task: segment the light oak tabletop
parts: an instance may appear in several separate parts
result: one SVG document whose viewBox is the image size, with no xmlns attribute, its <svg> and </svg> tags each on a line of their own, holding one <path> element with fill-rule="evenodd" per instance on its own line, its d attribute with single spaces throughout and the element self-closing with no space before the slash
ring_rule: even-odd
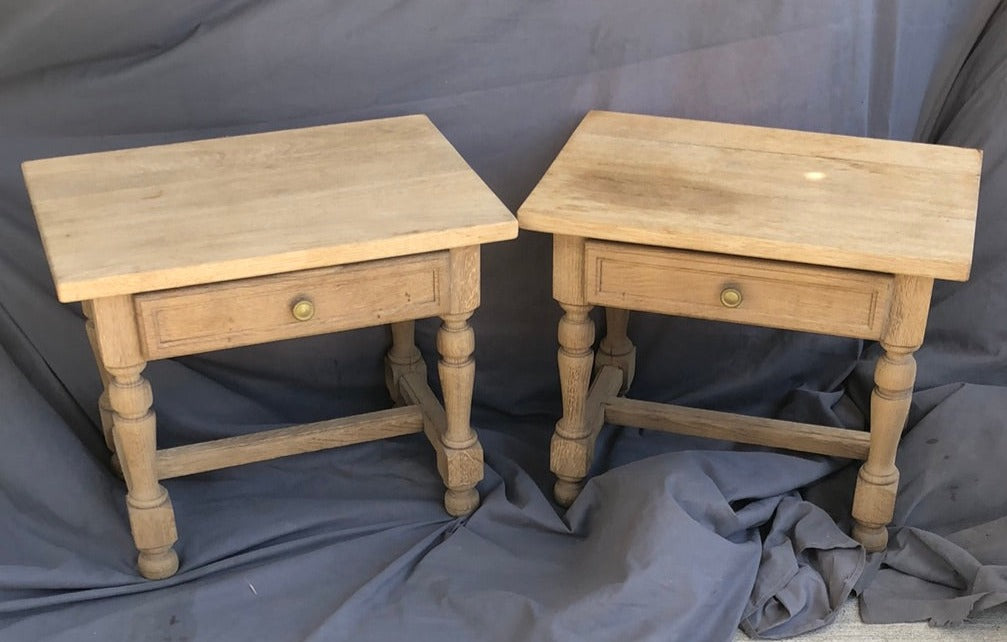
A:
<svg viewBox="0 0 1007 642">
<path fill-rule="evenodd" d="M 416 115 L 23 162 L 23 172 L 60 301 L 66 302 L 141 292 L 377 259 L 510 239 L 517 235 L 517 222 L 426 116 Z"/>
<path fill-rule="evenodd" d="M 971 265 L 982 152 L 970 149 L 631 114 L 593 111 L 586 116 L 517 215 L 522 228 L 542 232 L 857 269 L 956 280 L 967 280 Z"/>
</svg>

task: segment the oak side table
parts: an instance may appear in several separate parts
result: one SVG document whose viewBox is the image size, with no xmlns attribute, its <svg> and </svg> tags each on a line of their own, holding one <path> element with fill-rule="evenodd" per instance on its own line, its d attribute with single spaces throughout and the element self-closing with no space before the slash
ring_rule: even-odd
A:
<svg viewBox="0 0 1007 642">
<path fill-rule="evenodd" d="M 469 514 L 479 503 L 475 484 L 483 477 L 483 451 L 469 422 L 474 373 L 474 334 L 468 322 L 480 299 L 480 245 L 516 237 L 518 223 L 425 116 L 408 116 L 25 162 L 22 167 L 60 302 L 82 302 L 104 389 L 99 403 L 106 444 L 117 455 L 128 489 L 126 501 L 141 574 L 161 579 L 177 572 L 175 519 L 170 499 L 160 480 L 268 459 L 424 431 L 436 452 L 438 469 L 446 487 L 444 506 L 451 515 Z M 160 450 L 156 448 L 152 390 L 140 373 L 150 360 L 384 324 L 391 325 L 392 344 L 386 358 L 386 382 L 397 408 Z M 414 319 L 433 316 L 444 319 L 437 336 L 443 407 L 428 387 L 424 362 L 414 342 Z"/>
<path fill-rule="evenodd" d="M 899 478 L 894 457 L 910 406 L 916 366 L 913 354 L 923 340 L 934 278 L 965 281 L 970 273 L 981 160 L 978 150 L 608 112 L 591 112 L 586 116 L 517 215 L 521 228 L 554 234 L 553 292 L 565 312 L 559 324 L 559 362 L 563 407 L 551 444 L 551 467 L 558 479 L 554 491 L 559 504 L 569 505 L 579 493 L 592 460 L 595 439 L 604 422 L 863 460 L 853 504 L 854 535 L 870 552 L 885 549 Z M 621 397 L 633 379 L 636 349 L 626 334 L 629 309 L 881 341 L 884 352 L 876 367 L 869 433 L 667 405 Z M 606 307 L 607 332 L 594 356 L 594 325 L 588 314 L 594 304 Z"/>
</svg>

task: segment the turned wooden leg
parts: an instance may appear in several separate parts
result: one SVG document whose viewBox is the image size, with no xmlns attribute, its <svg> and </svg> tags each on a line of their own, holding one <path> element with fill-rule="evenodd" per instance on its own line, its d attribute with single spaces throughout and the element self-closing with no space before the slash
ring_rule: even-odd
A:
<svg viewBox="0 0 1007 642">
<path fill-rule="evenodd" d="M 593 458 L 593 445 L 589 441 L 591 431 L 586 421 L 585 404 L 591 377 L 593 357 L 594 323 L 588 316 L 591 306 L 560 303 L 565 312 L 559 323 L 559 343 L 558 360 L 563 407 L 563 417 L 557 422 L 551 445 L 551 468 L 557 478 L 554 490 L 556 501 L 563 506 L 569 506 L 579 494 Z"/>
<path fill-rule="evenodd" d="M 881 342 L 885 352 L 878 361 L 875 372 L 875 388 L 872 394 L 870 414 L 870 448 L 867 459 L 859 471 L 852 512 L 854 520 L 853 535 L 870 552 L 885 550 L 888 539 L 887 526 L 893 517 L 900 473 L 895 465 L 898 444 L 908 416 L 916 372 L 916 365 L 913 354 L 922 342 L 929 306 L 932 279 L 896 277 L 892 307 Z"/>
<path fill-rule="evenodd" d="M 139 553 L 138 566 L 142 575 L 151 579 L 165 578 L 175 573 L 178 567 L 178 558 L 172 547 L 177 538 L 172 507 L 166 490 L 158 481 L 155 470 L 155 416 L 151 409 L 152 395 L 149 383 L 140 374 L 145 364 L 141 362 L 131 366 L 109 368 L 112 375 L 109 392 L 113 412 L 114 436 L 128 490 L 127 503 L 133 535 Z"/>
<path fill-rule="evenodd" d="M 139 552 L 138 566 L 142 575 L 150 579 L 160 579 L 173 575 L 178 569 L 178 558 L 172 546 L 177 539 L 173 509 L 166 489 L 159 483 L 155 467 L 156 445 L 156 422 L 153 410 L 151 385 L 140 375 L 146 364 L 141 355 L 130 296 L 121 296 L 95 300 L 92 305 L 94 330 L 104 367 L 109 375 L 108 396 L 112 413 L 113 438 L 120 460 L 128 491 L 126 500 L 134 541 Z"/>
<path fill-rule="evenodd" d="M 900 473 L 895 465 L 897 446 L 908 415 L 915 376 L 915 361 L 911 353 L 885 346 L 886 353 L 878 360 L 875 372 L 875 386 L 871 400 L 871 440 L 868 458 L 859 471 L 853 511 L 854 519 L 853 536 L 870 551 L 883 550 L 887 544 L 888 535 L 886 527 L 892 518 Z"/>
<path fill-rule="evenodd" d="M 402 322 L 390 324 L 392 339 L 392 344 L 385 358 L 385 375 L 386 385 L 393 401 L 397 406 L 404 403 L 399 390 L 399 381 L 402 376 L 408 373 L 415 372 L 426 378 L 426 366 L 421 354 L 415 343 L 415 322 L 411 320 Z"/>
<path fill-rule="evenodd" d="M 468 322 L 472 312 L 447 314 L 442 317 L 443 323 L 437 334 L 437 347 L 441 357 L 437 367 L 443 392 L 446 421 L 444 433 L 441 437 L 442 449 L 442 459 L 438 462 L 446 488 L 444 503 L 446 511 L 455 517 L 471 513 L 479 505 L 479 497 L 475 486 L 483 478 L 483 450 L 470 424 L 475 368 L 473 354 L 475 345 L 474 332 Z"/>
<path fill-rule="evenodd" d="M 595 372 L 599 372 L 603 366 L 610 365 L 619 368 L 623 374 L 623 383 L 618 394 L 625 394 L 628 390 L 632 383 L 635 371 L 636 355 L 636 348 L 628 337 L 627 330 L 629 315 L 629 310 L 608 307 L 605 311 L 606 315 L 606 335 L 600 342 L 595 359 Z"/>
<path fill-rule="evenodd" d="M 569 506 L 579 494 L 593 458 L 594 440 L 585 409 L 594 358 L 592 349 L 595 336 L 594 322 L 588 316 L 592 306 L 587 304 L 584 291 L 584 262 L 585 238 L 554 234 L 553 261 L 553 295 L 564 311 L 558 330 L 559 349 L 558 359 L 563 409 L 563 415 L 557 423 L 551 442 L 550 467 L 557 479 L 554 489 L 554 496 L 560 505 Z"/>
<path fill-rule="evenodd" d="M 86 333 L 94 356 L 102 386 L 102 391 L 98 401 L 99 416 L 104 439 L 107 447 L 111 453 L 111 465 L 116 474 L 122 475 L 121 467 L 115 451 L 113 432 L 112 410 L 109 400 L 108 391 L 110 380 L 110 376 L 103 363 L 95 333 L 91 301 L 83 301 L 82 307 L 86 320 Z"/>
</svg>

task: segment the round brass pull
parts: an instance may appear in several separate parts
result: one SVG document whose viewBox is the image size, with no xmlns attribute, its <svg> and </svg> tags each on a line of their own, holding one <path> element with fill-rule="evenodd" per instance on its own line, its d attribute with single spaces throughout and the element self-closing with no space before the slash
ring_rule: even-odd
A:
<svg viewBox="0 0 1007 642">
<path fill-rule="evenodd" d="M 307 321 L 314 317 L 315 310 L 313 302 L 307 299 L 301 299 L 294 303 L 291 309 L 292 316 L 299 321 Z"/>
<path fill-rule="evenodd" d="M 743 300 L 742 293 L 737 288 L 731 287 L 723 289 L 720 295 L 720 301 L 725 307 L 734 308 L 740 306 Z"/>
</svg>

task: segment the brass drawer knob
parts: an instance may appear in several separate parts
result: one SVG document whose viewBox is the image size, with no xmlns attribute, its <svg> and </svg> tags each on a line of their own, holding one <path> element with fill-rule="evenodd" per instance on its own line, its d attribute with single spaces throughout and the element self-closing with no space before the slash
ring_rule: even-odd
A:
<svg viewBox="0 0 1007 642">
<path fill-rule="evenodd" d="M 742 293 L 738 289 L 731 287 L 723 289 L 720 295 L 720 301 L 725 307 L 732 308 L 740 306 L 743 300 Z"/>
<path fill-rule="evenodd" d="M 308 321 L 314 316 L 315 310 L 313 302 L 307 299 L 301 299 L 294 303 L 291 309 L 292 316 L 299 321 Z"/>
</svg>

